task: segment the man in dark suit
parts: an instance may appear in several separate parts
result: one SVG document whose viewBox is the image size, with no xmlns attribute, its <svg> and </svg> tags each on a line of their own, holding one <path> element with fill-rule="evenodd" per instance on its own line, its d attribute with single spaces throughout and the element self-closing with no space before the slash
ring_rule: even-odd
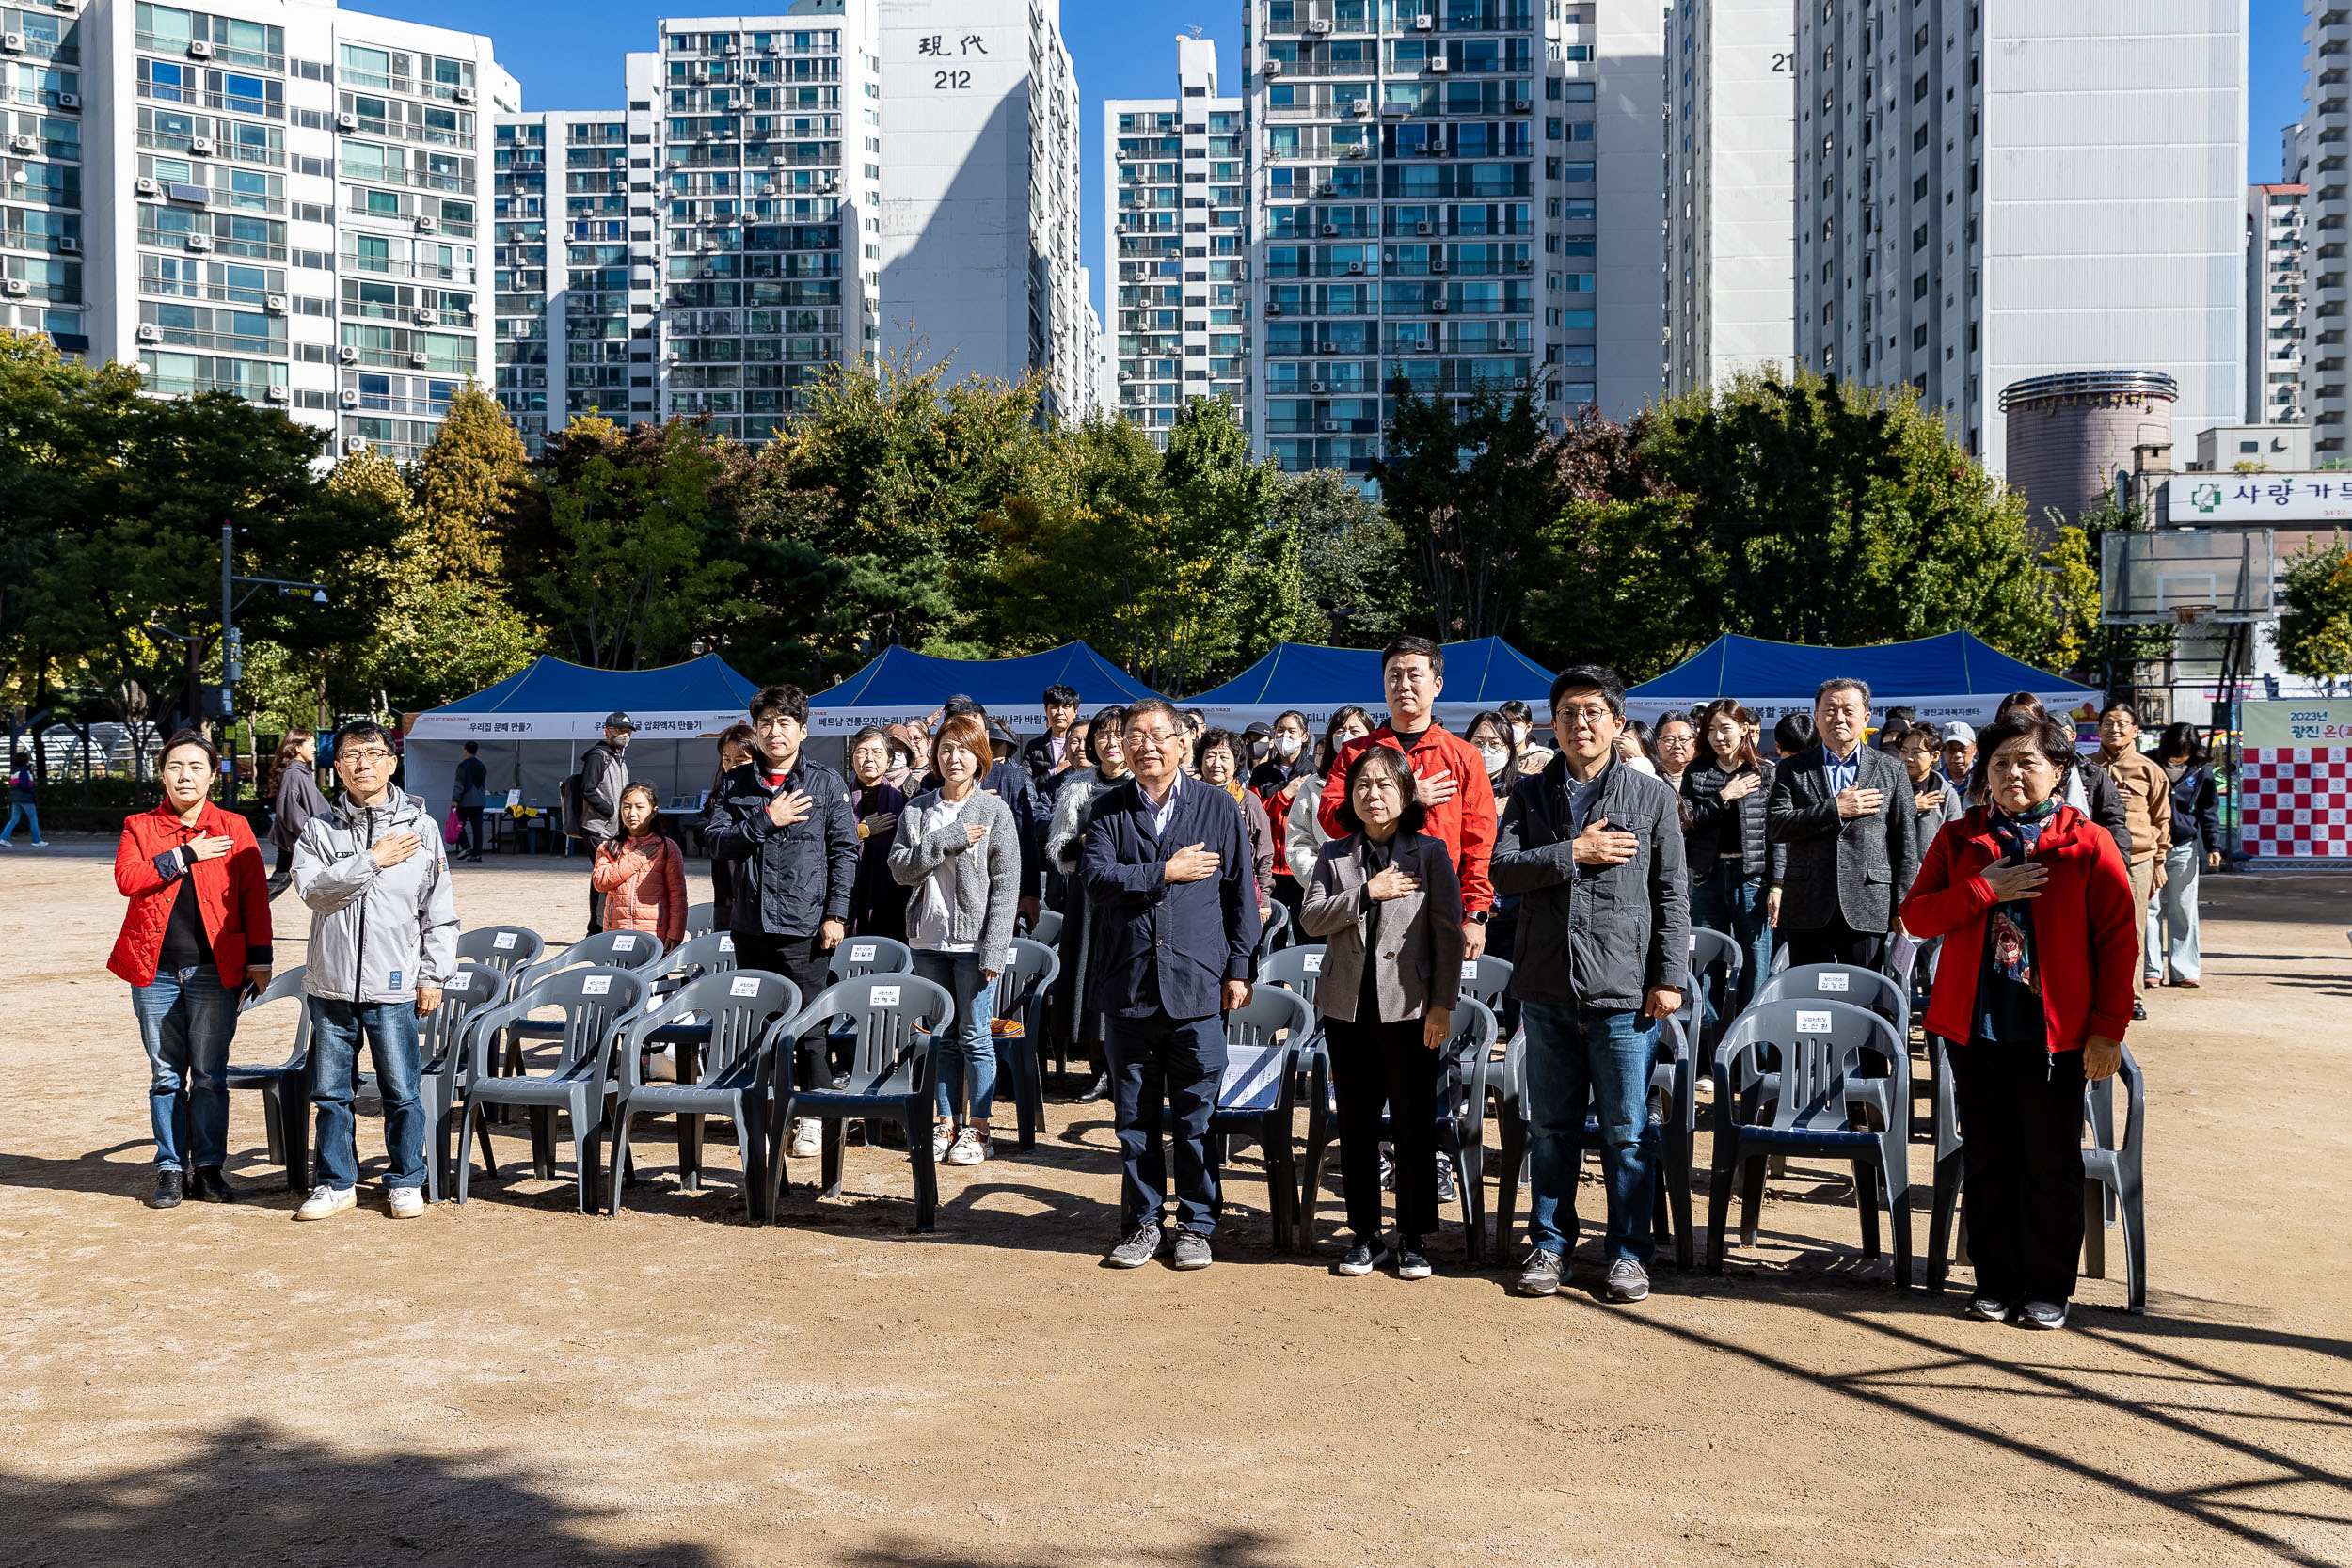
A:
<svg viewBox="0 0 2352 1568">
<path fill-rule="evenodd" d="M 1179 1126 L 1174 1160 L 1180 1227 L 1174 1235 L 1173 1262 L 1179 1270 L 1209 1267 L 1216 1194 L 1207 1158 L 1208 1126 L 1227 1061 L 1221 1013 L 1248 1003 L 1261 926 L 1247 835 L 1240 812 L 1229 793 L 1183 775 L 1190 746 L 1182 716 L 1163 699 L 1146 698 L 1129 708 L 1124 737 L 1132 776 L 1091 804 L 1083 832 L 1078 872 L 1096 927 L 1087 978 L 1089 1000 L 1109 1017 L 1108 1064 L 1122 1164 L 1123 1234 L 1105 1260 L 1114 1267 L 1137 1268 L 1159 1254 L 1168 1171 L 1162 1138 L 1162 1099 L 1166 1098 Z"/>
<path fill-rule="evenodd" d="M 1776 773 L 1766 806 L 1768 838 L 1788 846 L 1779 927 L 1792 964 L 1836 962 L 1876 970 L 1884 958 L 1888 936 L 1897 929 L 1896 907 L 1916 873 L 1919 858 L 1911 783 L 1899 760 L 1862 743 L 1870 717 L 1870 689 L 1858 679 L 1836 678 L 1818 689 L 1814 715 L 1816 742 L 1788 759 Z"/>
</svg>

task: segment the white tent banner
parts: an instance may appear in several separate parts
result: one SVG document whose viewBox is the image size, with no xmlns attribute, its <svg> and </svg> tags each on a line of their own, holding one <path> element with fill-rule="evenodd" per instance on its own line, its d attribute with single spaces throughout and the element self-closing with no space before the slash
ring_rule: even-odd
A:
<svg viewBox="0 0 2352 1568">
<path fill-rule="evenodd" d="M 847 737 L 868 725 L 881 726 L 901 722 L 925 723 L 937 709 L 901 705 L 809 708 L 808 729 L 812 736 Z M 1044 732 L 1047 723 L 1042 705 L 1024 708 L 990 706 L 987 717 L 1009 725 L 1023 737 Z M 1081 705 L 1082 718 L 1094 710 Z"/>
<path fill-rule="evenodd" d="M 2005 692 L 1936 696 L 1882 695 L 1873 700 L 1874 719 L 1895 705 L 1910 706 L 1916 712 L 1918 721 L 1938 726 L 1963 721 L 1978 729 L 1992 723 Z M 1764 697 L 1729 692 L 1755 713 L 1768 735 L 1780 719 L 1792 712 L 1811 717 L 1815 706 L 1814 693 Z M 2067 688 L 2035 692 L 2049 712 L 2075 721 L 2095 721 L 2098 695 L 2085 689 Z M 1652 724 L 1667 712 L 1686 713 L 1701 704 L 1687 699 L 1629 698 L 1626 704 L 1628 715 Z"/>
<path fill-rule="evenodd" d="M 441 708 L 415 716 L 407 732 L 407 738 L 432 740 L 595 740 L 602 738 L 603 721 L 611 710 L 564 713 L 468 712 Z M 745 710 L 737 707 L 718 712 L 631 713 L 637 739 L 685 739 L 716 736 L 734 724 L 746 721 Z"/>
<path fill-rule="evenodd" d="M 1357 705 L 1367 708 L 1376 726 L 1388 718 L 1385 699 L 1375 692 L 1365 699 L 1337 702 L 1327 700 L 1302 703 L 1221 704 L 1195 704 L 1179 701 L 1175 704 L 1181 713 L 1198 706 L 1211 726 L 1238 733 L 1253 722 L 1272 723 L 1283 713 L 1295 711 L 1305 715 L 1311 734 L 1319 738 L 1333 713 L 1343 706 Z M 1465 732 L 1478 713 L 1487 710 L 1480 705 L 1439 702 L 1434 705 L 1434 715 L 1441 725 L 1457 736 Z M 1538 711 L 1537 722 L 1548 722 L 1549 715 Z M 1531 701 L 1531 706 L 1541 710 L 1541 697 Z"/>
</svg>

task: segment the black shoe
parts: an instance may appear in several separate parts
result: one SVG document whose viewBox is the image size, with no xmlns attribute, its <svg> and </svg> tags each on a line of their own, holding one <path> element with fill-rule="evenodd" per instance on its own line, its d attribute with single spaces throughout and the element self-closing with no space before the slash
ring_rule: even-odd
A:
<svg viewBox="0 0 2352 1568">
<path fill-rule="evenodd" d="M 1367 1275 L 1374 1272 L 1388 1256 L 1385 1245 L 1375 1247 L 1359 1241 L 1332 1269 L 1336 1275 L 1352 1277 Z"/>
<path fill-rule="evenodd" d="M 215 1203 L 230 1203 L 236 1201 L 236 1195 L 226 1181 L 221 1166 L 198 1167 L 190 1191 L 191 1196 L 201 1201 Z"/>
<path fill-rule="evenodd" d="M 1459 1195 L 1453 1161 L 1448 1153 L 1440 1152 L 1436 1156 L 1437 1167 L 1437 1197 L 1441 1204 L 1458 1201 Z"/>
<path fill-rule="evenodd" d="M 1432 1272 L 1431 1265 L 1422 1251 L 1422 1243 L 1419 1237 L 1407 1235 L 1404 1237 L 1395 1254 L 1397 1277 L 1402 1280 L 1415 1280 L 1428 1278 Z"/>
<path fill-rule="evenodd" d="M 2133 1006 L 2132 1018 L 2136 1021 L 2146 1021 L 2149 1017 L 2143 1003 L 2136 1000 Z"/>
<path fill-rule="evenodd" d="M 160 1210 L 177 1207 L 183 1200 L 183 1173 L 176 1168 L 158 1170 L 155 1174 L 155 1184 L 151 1196 L 145 1200 L 148 1207 Z"/>
</svg>

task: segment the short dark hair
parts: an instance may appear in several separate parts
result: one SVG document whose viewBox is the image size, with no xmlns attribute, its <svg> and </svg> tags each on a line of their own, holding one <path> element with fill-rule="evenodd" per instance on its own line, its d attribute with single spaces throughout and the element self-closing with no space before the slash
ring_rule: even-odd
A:
<svg viewBox="0 0 2352 1568">
<path fill-rule="evenodd" d="M 1087 743 L 1088 762 L 1098 767 L 1101 763 L 1100 745 L 1103 736 L 1123 731 L 1128 710 L 1123 706 L 1112 705 L 1098 709 L 1089 721 Z"/>
<path fill-rule="evenodd" d="M 1826 697 L 1836 691 L 1851 690 L 1858 693 L 1867 710 L 1872 704 L 1872 693 L 1867 682 L 1855 677 L 1834 676 L 1819 684 L 1815 698 L 1817 705 Z"/>
<path fill-rule="evenodd" d="M 1064 706 L 1076 707 L 1080 700 L 1078 692 L 1067 684 L 1057 683 L 1045 689 L 1041 701 L 1045 707 Z"/>
<path fill-rule="evenodd" d="M 1146 696 L 1127 705 L 1121 724 L 1121 728 L 1131 727 L 1141 716 L 1153 713 L 1164 714 L 1169 719 L 1173 727 L 1180 730 L 1185 727 L 1184 717 L 1174 705 L 1166 699 L 1154 696 Z"/>
<path fill-rule="evenodd" d="M 195 747 L 201 750 L 208 758 L 208 771 L 218 772 L 219 752 L 213 742 L 200 731 L 191 728 L 183 728 L 170 736 L 155 753 L 158 767 L 175 751 L 184 747 Z M 344 732 L 339 731 L 336 737 L 339 743 Z M 376 727 L 371 724 L 365 727 L 372 729 Z"/>
<path fill-rule="evenodd" d="M 878 738 L 883 740 L 887 746 L 893 739 L 882 727 L 868 723 L 854 733 L 848 742 L 847 751 L 852 753 L 866 738 Z"/>
<path fill-rule="evenodd" d="M 1338 752 L 1332 738 L 1342 724 L 1352 719 L 1361 721 L 1368 735 L 1377 728 L 1367 709 L 1358 705 L 1345 705 L 1334 710 L 1327 720 L 1324 735 L 1319 742 L 1318 771 L 1326 774 L 1336 763 Z"/>
<path fill-rule="evenodd" d="M 1624 717 L 1624 686 L 1621 678 L 1613 668 L 1588 664 L 1568 667 L 1561 672 L 1552 682 L 1549 694 L 1549 707 L 1556 713 L 1564 695 L 1572 690 L 1597 690 L 1601 694 L 1613 716 L 1622 721 Z"/>
<path fill-rule="evenodd" d="M 955 694 L 946 699 L 940 710 L 943 720 L 966 714 L 986 719 L 985 706 L 968 695 Z"/>
<path fill-rule="evenodd" d="M 2136 725 L 2138 721 L 2138 714 L 2135 705 L 2123 699 L 2116 699 L 2108 702 L 2100 708 L 2099 718 L 2103 721 L 2108 714 L 2122 708 L 2132 719 Z"/>
<path fill-rule="evenodd" d="M 1908 705 L 1898 705 L 1887 709 L 1885 718 L 1889 725 L 1898 721 L 1910 724 L 1917 724 L 1917 713 L 1915 707 Z"/>
<path fill-rule="evenodd" d="M 477 754 L 478 751 L 478 743 L 469 740 L 464 743 L 463 749 L 465 753 L 469 756 Z"/>
<path fill-rule="evenodd" d="M 1679 710 L 1670 710 L 1659 716 L 1651 732 L 1653 736 L 1661 731 L 1668 723 L 1680 722 L 1692 729 L 1695 735 L 1697 727 L 1694 715 Z"/>
<path fill-rule="evenodd" d="M 1441 646 L 1431 639 L 1409 635 L 1393 638 L 1381 651 L 1380 667 L 1384 674 L 1389 664 L 1397 657 L 1418 654 L 1427 657 L 1434 674 L 1442 679 L 1445 660 Z"/>
<path fill-rule="evenodd" d="M 1335 816 L 1349 832 L 1362 832 L 1363 823 L 1353 808 L 1353 791 L 1358 779 L 1370 768 L 1381 768 L 1396 780 L 1403 804 L 1398 832 L 1420 832 L 1426 820 L 1426 808 L 1418 799 L 1417 779 L 1403 752 L 1385 745 L 1366 745 L 1348 766 L 1343 800 Z"/>
<path fill-rule="evenodd" d="M 373 720 L 359 719 L 347 721 L 335 731 L 332 737 L 332 750 L 339 754 L 353 741 L 372 739 L 381 743 L 389 752 L 392 745 L 391 734 Z M 184 731 L 173 738 L 172 745 L 181 744 L 183 739 L 203 744 L 211 751 L 211 743 L 193 732 Z"/>
<path fill-rule="evenodd" d="M 11 767 L 25 768 L 30 766 L 32 762 L 32 757 L 29 752 L 19 750 L 12 754 Z"/>
<path fill-rule="evenodd" d="M 1774 725 L 1773 732 L 1775 749 L 1778 754 L 1787 756 L 1811 746 L 1816 738 L 1815 726 L 1809 715 L 1799 712 L 1792 712 L 1783 716 Z"/>
<path fill-rule="evenodd" d="M 2030 690 L 2017 690 L 2004 697 L 1996 707 L 1996 722 L 2012 709 L 2022 707 L 2034 712 L 2045 711 L 2040 698 Z"/>
<path fill-rule="evenodd" d="M 2177 721 L 2167 726 L 2161 734 L 2155 752 L 2156 759 L 2160 762 L 2181 757 L 2191 768 L 2206 766 L 2210 760 L 2210 753 L 2196 726 L 2185 721 Z"/>
<path fill-rule="evenodd" d="M 1990 762 L 2003 744 L 2022 737 L 2028 738 L 2057 770 L 2061 789 L 2068 771 L 2079 765 L 2080 755 L 2072 727 L 2038 708 L 2028 713 L 2020 705 L 1979 733 L 1977 756 L 1971 771 L 1967 791 L 1972 798 L 1985 800 Z"/>
<path fill-rule="evenodd" d="M 1513 699 L 1504 702 L 1495 710 L 1513 724 L 1523 723 L 1534 726 L 1535 716 L 1530 705 L 1520 700 Z"/>
<path fill-rule="evenodd" d="M 805 727 L 808 721 L 809 706 L 807 696 L 799 687 L 789 684 L 778 684 L 762 688 L 747 706 L 750 717 L 755 720 L 769 712 L 792 720 Z"/>
<path fill-rule="evenodd" d="M 1248 756 L 1247 747 L 1241 739 L 1231 731 L 1220 727 L 1210 727 L 1202 734 L 1196 750 L 1196 762 L 1213 749 L 1222 746 L 1229 750 L 1234 759 L 1237 770 Z"/>
</svg>

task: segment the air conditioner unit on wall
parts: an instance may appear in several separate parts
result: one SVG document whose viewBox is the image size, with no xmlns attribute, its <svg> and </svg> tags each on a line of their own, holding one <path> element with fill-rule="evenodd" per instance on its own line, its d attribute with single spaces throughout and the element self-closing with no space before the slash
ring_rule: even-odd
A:
<svg viewBox="0 0 2352 1568">
<path fill-rule="evenodd" d="M 339 392 L 339 405 L 344 408 L 357 408 L 359 403 L 359 394 L 355 389 L 346 389 Z"/>
<path fill-rule="evenodd" d="M 461 104 L 473 104 L 477 100 L 477 90 L 471 87 L 460 86 L 454 88 L 454 101 Z"/>
<path fill-rule="evenodd" d="M 421 369 L 426 368 L 429 362 L 427 355 L 421 352 L 416 352 L 409 355 L 409 363 L 412 368 Z"/>
<path fill-rule="evenodd" d="M 355 112 L 338 112 L 335 117 L 336 129 L 342 132 L 356 132 L 358 128 L 358 119 Z"/>
<path fill-rule="evenodd" d="M 23 54 L 26 47 L 24 35 L 21 32 L 0 33 L 0 53 L 12 54 Z"/>
<path fill-rule="evenodd" d="M 213 247 L 213 236 L 205 233 L 191 233 L 186 237 L 185 247 L 192 251 L 210 251 Z"/>
<path fill-rule="evenodd" d="M 61 91 L 56 95 L 59 108 L 66 111 L 79 111 L 82 107 L 81 95 L 75 92 Z"/>
<path fill-rule="evenodd" d="M 271 402 L 284 402 L 289 400 L 289 389 L 286 386 L 272 384 L 266 389 L 266 399 Z"/>
<path fill-rule="evenodd" d="M 354 365 L 359 362 L 359 350 L 355 346 L 344 345 L 337 349 L 337 358 L 339 363 L 344 365 Z"/>
<path fill-rule="evenodd" d="M 199 59 L 210 59 L 214 57 L 214 46 L 210 41 L 199 40 L 189 41 L 187 51 L 189 57 Z"/>
<path fill-rule="evenodd" d="M 160 325 L 153 324 L 139 324 L 135 330 L 135 339 L 140 343 L 158 343 L 162 341 L 162 333 Z"/>
<path fill-rule="evenodd" d="M 0 281 L 0 294 L 14 298 L 24 298 L 29 293 L 29 286 L 24 279 L 10 278 Z"/>
</svg>

